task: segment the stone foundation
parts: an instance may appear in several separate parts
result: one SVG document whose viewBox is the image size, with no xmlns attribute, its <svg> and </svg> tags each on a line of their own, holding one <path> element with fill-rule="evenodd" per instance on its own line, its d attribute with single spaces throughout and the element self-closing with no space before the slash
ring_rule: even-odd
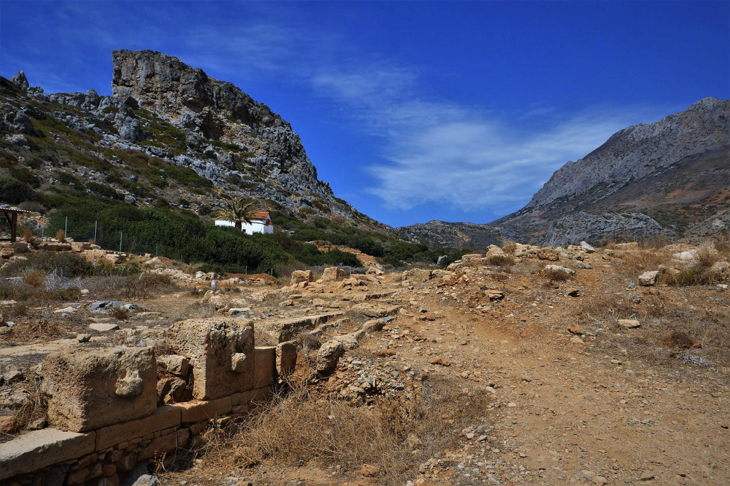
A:
<svg viewBox="0 0 730 486">
<path fill-rule="evenodd" d="M 155 357 L 152 348 L 115 348 L 83 350 L 48 356 L 42 366 L 43 383 L 41 389 L 48 404 L 50 428 L 29 432 L 0 445 L 0 486 L 76 486 L 116 486 L 139 466 L 154 462 L 171 463 L 183 448 L 190 448 L 202 442 L 206 431 L 216 428 L 220 419 L 246 414 L 255 402 L 270 399 L 277 381 L 277 365 L 289 373 L 296 358 L 296 349 L 291 346 L 255 348 L 251 323 L 228 318 L 185 321 L 172 326 L 167 338 L 178 354 Z M 170 403 L 171 395 L 162 393 L 158 384 L 171 372 L 188 379 L 185 386 L 193 391 L 193 398 L 210 398 Z"/>
</svg>

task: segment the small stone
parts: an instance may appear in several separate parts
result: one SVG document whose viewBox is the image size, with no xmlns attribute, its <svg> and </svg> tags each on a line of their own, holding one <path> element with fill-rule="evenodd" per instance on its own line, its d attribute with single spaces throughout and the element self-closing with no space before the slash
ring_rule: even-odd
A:
<svg viewBox="0 0 730 486">
<path fill-rule="evenodd" d="M 569 341 L 575 344 L 584 344 L 584 342 L 580 337 L 576 336 L 572 337 Z"/>
<path fill-rule="evenodd" d="M 641 326 L 641 325 L 640 321 L 633 319 L 618 319 L 618 324 L 623 327 L 629 329 L 637 328 Z"/>
<path fill-rule="evenodd" d="M 647 271 L 638 276 L 639 285 L 644 286 L 653 286 L 656 284 L 659 273 L 659 271 Z"/>
<path fill-rule="evenodd" d="M 80 343 L 85 343 L 89 342 L 91 338 L 91 334 L 85 333 L 81 333 L 76 336 L 77 341 Z"/>
<path fill-rule="evenodd" d="M 608 484 L 608 480 L 605 477 L 601 476 L 594 476 L 592 480 L 592 483 L 596 485 L 603 485 Z"/>
<path fill-rule="evenodd" d="M 7 415 L 5 416 L 0 416 L 0 435 L 4 434 L 5 435 L 9 435 L 13 434 L 17 431 L 18 425 L 15 415 Z"/>
<path fill-rule="evenodd" d="M 567 328 L 570 333 L 572 334 L 579 335 L 583 334 L 583 330 L 582 329 L 577 323 L 570 323 Z"/>
<path fill-rule="evenodd" d="M 361 474 L 366 477 L 375 477 L 380 471 L 379 467 L 372 465 L 366 464 L 362 466 L 361 470 Z"/>
<path fill-rule="evenodd" d="M 572 288 L 567 291 L 567 295 L 573 297 L 579 297 L 580 295 L 580 290 L 575 288 Z"/>
<path fill-rule="evenodd" d="M 115 324 L 95 323 L 88 325 L 89 329 L 99 332 L 107 332 L 114 331 L 119 329 L 119 326 Z"/>
<path fill-rule="evenodd" d="M 645 471 L 640 477 L 639 479 L 642 481 L 649 481 L 654 479 L 656 477 L 655 476 L 652 472 L 648 471 Z"/>
</svg>

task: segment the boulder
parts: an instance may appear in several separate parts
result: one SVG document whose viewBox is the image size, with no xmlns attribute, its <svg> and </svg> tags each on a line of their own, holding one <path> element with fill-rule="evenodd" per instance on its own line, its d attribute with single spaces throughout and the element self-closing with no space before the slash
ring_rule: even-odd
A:
<svg viewBox="0 0 730 486">
<path fill-rule="evenodd" d="M 313 274 L 311 270 L 298 270 L 293 272 L 292 271 L 291 280 L 290 284 L 295 285 L 304 282 L 314 282 Z"/>
<path fill-rule="evenodd" d="M 330 340 L 323 344 L 318 351 L 317 356 L 317 363 L 316 365 L 317 373 L 321 375 L 329 375 L 336 369 L 339 359 L 345 352 L 345 348 L 342 343 L 332 340 Z"/>
<path fill-rule="evenodd" d="M 580 245 L 586 253 L 593 253 L 596 251 L 594 247 L 586 242 L 581 240 Z"/>
<path fill-rule="evenodd" d="M 41 391 L 47 400 L 49 422 L 57 427 L 77 432 L 86 431 L 151 415 L 155 411 L 157 403 L 155 358 L 152 348 L 83 348 L 56 352 L 46 357 L 42 366 L 43 381 Z"/>
<path fill-rule="evenodd" d="M 330 281 L 337 281 L 342 280 L 346 277 L 346 273 L 342 268 L 338 267 L 328 267 L 324 269 L 321 279 L 321 281 L 325 282 Z"/>
<path fill-rule="evenodd" d="M 643 286 L 653 286 L 656 284 L 660 271 L 647 271 L 638 276 L 639 285 Z"/>
</svg>

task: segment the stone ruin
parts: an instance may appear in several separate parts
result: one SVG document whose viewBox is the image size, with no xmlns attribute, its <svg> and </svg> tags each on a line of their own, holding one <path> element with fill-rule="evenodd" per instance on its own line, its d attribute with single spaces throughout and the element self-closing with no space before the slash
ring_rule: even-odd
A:
<svg viewBox="0 0 730 486">
<path fill-rule="evenodd" d="M 49 428 L 26 433 L 0 445 L 0 485 L 117 486 L 140 465 L 145 466 L 152 461 L 168 462 L 174 458 L 177 450 L 196 443 L 222 417 L 239 416 L 248 412 L 253 402 L 269 398 L 279 379 L 292 372 L 296 363 L 297 346 L 293 343 L 285 342 L 269 347 L 255 347 L 253 323 L 228 317 L 178 321 L 167 330 L 165 354 L 156 355 L 154 349 L 147 347 L 88 348 L 55 353 L 46 357 L 41 366 L 42 385 L 40 390 L 48 406 Z"/>
</svg>

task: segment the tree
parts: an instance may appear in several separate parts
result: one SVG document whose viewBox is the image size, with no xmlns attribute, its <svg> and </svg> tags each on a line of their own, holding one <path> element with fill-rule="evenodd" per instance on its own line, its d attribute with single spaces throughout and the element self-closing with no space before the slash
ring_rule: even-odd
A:
<svg viewBox="0 0 730 486">
<path fill-rule="evenodd" d="M 224 203 L 224 207 L 214 212 L 214 216 L 230 221 L 233 221 L 236 229 L 241 231 L 243 222 L 250 224 L 255 213 L 259 211 L 258 201 L 252 198 L 242 197 Z"/>
</svg>

